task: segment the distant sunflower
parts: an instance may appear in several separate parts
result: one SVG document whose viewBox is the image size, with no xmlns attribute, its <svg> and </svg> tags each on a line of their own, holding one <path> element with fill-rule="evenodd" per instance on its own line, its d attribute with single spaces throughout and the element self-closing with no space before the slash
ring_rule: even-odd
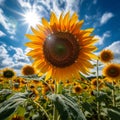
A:
<svg viewBox="0 0 120 120">
<path fill-rule="evenodd" d="M 24 65 L 21 71 L 23 75 L 31 75 L 36 74 L 35 68 L 33 66 L 29 65 L 25 65 L 25 67 Z"/>
<path fill-rule="evenodd" d="M 83 89 L 81 85 L 75 85 L 73 88 L 73 93 L 79 94 L 82 93 Z"/>
<path fill-rule="evenodd" d="M 100 61 L 104 63 L 108 63 L 111 62 L 112 59 L 113 61 L 114 55 L 112 51 L 107 49 L 108 50 L 105 50 L 101 51 L 100 56 L 99 54 Z"/>
<path fill-rule="evenodd" d="M 97 79 L 95 78 L 91 80 L 91 87 L 92 89 L 96 89 L 97 87 Z M 100 78 L 98 81 L 98 85 L 100 89 L 101 88 L 103 87 L 103 82 Z"/>
<path fill-rule="evenodd" d="M 119 80 L 120 78 L 120 64 L 110 63 L 112 64 L 109 64 L 103 68 L 103 72 L 102 70 L 104 76 L 108 78 L 107 79 L 115 80 Z"/>
<path fill-rule="evenodd" d="M 20 83 L 16 83 L 18 82 L 14 83 L 13 84 L 13 90 L 16 91 L 20 91 L 21 89 L 20 87 Z"/>
<path fill-rule="evenodd" d="M 16 74 L 13 69 L 8 68 L 4 68 L 6 69 L 3 69 L 2 74 L 3 77 L 7 79 L 11 79 L 15 77 L 16 75 Z"/>
<path fill-rule="evenodd" d="M 27 55 L 32 57 L 34 61 L 33 64 L 41 73 L 46 73 L 46 79 L 49 79 L 51 76 L 54 80 L 59 81 L 63 80 L 62 81 L 70 79 L 74 77 L 74 78 L 78 78 L 80 77 L 79 72 L 86 74 L 88 74 L 90 68 L 94 67 L 93 66 L 90 62 L 91 59 L 97 59 L 97 58 L 92 52 L 96 50 L 97 49 L 93 44 L 98 40 L 93 37 L 95 36 L 90 36 L 94 29 L 90 28 L 85 30 L 81 30 L 82 25 L 84 21 L 83 20 L 79 21 L 78 20 L 78 16 L 75 12 L 70 18 L 70 14 L 69 12 L 63 16 L 63 13 L 60 15 L 59 20 L 56 16 L 52 11 L 49 23 L 45 18 L 42 18 L 42 25 L 37 25 L 38 29 L 39 30 L 32 28 L 32 30 L 34 34 L 33 35 L 29 34 L 26 34 L 26 37 L 32 41 L 25 44 L 32 49 Z"/>
</svg>

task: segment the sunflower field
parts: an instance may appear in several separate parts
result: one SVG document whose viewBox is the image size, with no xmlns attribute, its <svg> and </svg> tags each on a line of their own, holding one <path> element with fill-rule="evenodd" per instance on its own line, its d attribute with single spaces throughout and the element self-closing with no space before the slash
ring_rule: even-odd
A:
<svg viewBox="0 0 120 120">
<path fill-rule="evenodd" d="M 54 12 L 52 12 L 50 17 L 50 21 L 48 21 L 44 18 L 42 18 L 42 25 L 37 25 L 38 29 L 31 27 L 33 34 L 26 34 L 26 37 L 31 41 L 24 45 L 30 48 L 30 50 L 27 54 L 30 58 L 33 64 L 24 66 L 21 70 L 21 76 L 18 76 L 14 70 L 10 68 L 1 69 L 0 72 L 0 120 L 120 120 L 120 64 L 113 62 L 114 58 L 114 53 L 108 49 L 102 50 L 98 56 L 93 53 L 98 49 L 94 44 L 98 41 L 93 34 L 93 28 L 89 28 L 84 30 L 81 29 L 82 25 L 84 22 L 83 20 L 79 21 L 77 13 L 70 14 L 70 12 L 66 13 L 67 14 L 61 13 L 58 19 Z M 91 68 L 95 70 L 95 72 L 91 72 Z M 101 72 L 100 74 L 100 68 L 102 68 Z"/>
</svg>

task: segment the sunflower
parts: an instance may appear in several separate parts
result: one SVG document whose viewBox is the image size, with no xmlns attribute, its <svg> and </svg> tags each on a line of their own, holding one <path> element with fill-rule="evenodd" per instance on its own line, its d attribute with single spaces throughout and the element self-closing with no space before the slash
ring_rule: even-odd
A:
<svg viewBox="0 0 120 120">
<path fill-rule="evenodd" d="M 101 52 L 99 56 L 100 61 L 104 63 L 108 63 L 112 61 L 110 60 L 113 60 L 114 56 L 113 52 L 111 50 L 107 49 L 102 51 Z"/>
<path fill-rule="evenodd" d="M 20 83 L 16 82 L 17 83 L 13 83 L 13 90 L 16 91 L 20 91 L 21 90 Z"/>
<path fill-rule="evenodd" d="M 114 80 L 119 80 L 120 78 L 120 64 L 111 63 L 111 64 L 106 65 L 103 69 L 102 71 L 104 76 L 108 79 L 113 81 Z"/>
<path fill-rule="evenodd" d="M 82 93 L 83 89 L 81 85 L 75 85 L 73 88 L 73 93 L 79 94 Z"/>
<path fill-rule="evenodd" d="M 95 78 L 91 80 L 91 86 L 92 90 L 97 88 L 97 78 Z M 103 81 L 100 79 L 98 79 L 98 84 L 99 88 L 102 88 L 103 86 Z"/>
<path fill-rule="evenodd" d="M 83 20 L 79 21 L 78 20 L 78 16 L 75 12 L 71 17 L 69 12 L 64 15 L 62 12 L 59 18 L 59 20 L 56 16 L 52 11 L 49 23 L 45 18 L 42 18 L 42 25 L 37 25 L 38 29 L 31 28 L 33 32 L 33 34 L 26 34 L 26 37 L 32 41 L 25 44 L 29 47 L 33 49 L 26 55 L 33 57 L 33 66 L 34 66 L 39 70 L 41 76 L 41 73 L 46 73 L 46 78 L 44 79 L 48 79 L 51 77 L 58 82 L 61 81 L 68 80 L 74 78 L 80 78 L 79 72 L 86 74 L 90 73 L 89 72 L 89 68 L 93 68 L 93 66 L 90 62 L 91 59 L 97 59 L 97 55 L 96 57 L 92 52 L 96 50 L 97 49 L 93 44 L 98 40 L 93 36 L 91 36 L 92 31 L 93 33 L 93 28 L 85 29 L 86 30 L 81 30 L 82 25 L 84 22 Z"/>
<path fill-rule="evenodd" d="M 3 78 L 10 79 L 14 78 L 16 75 L 16 74 L 13 69 L 8 68 L 4 68 L 6 69 L 3 69 L 2 74 Z"/>
<path fill-rule="evenodd" d="M 36 71 L 34 67 L 30 65 L 27 65 L 23 66 L 23 67 L 21 71 L 23 75 L 31 75 L 36 74 Z"/>
</svg>

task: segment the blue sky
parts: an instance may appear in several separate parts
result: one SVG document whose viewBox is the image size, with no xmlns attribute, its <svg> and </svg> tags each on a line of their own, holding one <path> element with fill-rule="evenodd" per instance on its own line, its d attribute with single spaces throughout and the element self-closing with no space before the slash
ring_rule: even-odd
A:
<svg viewBox="0 0 120 120">
<path fill-rule="evenodd" d="M 84 24 L 82 28 L 83 29 L 91 27 L 95 28 L 94 33 L 92 33 L 96 36 L 94 37 L 99 38 L 99 42 L 95 44 L 98 48 L 97 55 L 101 50 L 106 49 L 110 49 L 114 52 L 115 56 L 115 62 L 119 62 L 120 56 L 120 47 L 119 49 L 120 43 L 120 0 L 67 0 L 0 0 L 0 69 L 2 69 L 7 67 L 14 68 L 18 73 L 22 66 L 30 63 L 30 59 L 25 55 L 29 49 L 24 46 L 25 43 L 29 41 L 25 36 L 26 33 L 31 33 L 30 26 L 31 25 L 35 27 L 34 25 L 30 23 L 35 16 L 34 15 L 32 19 L 30 17 L 31 21 L 28 21 L 26 17 L 26 13 L 33 10 L 36 15 L 37 13 L 37 17 L 35 22 L 41 24 L 41 18 L 43 17 L 49 20 L 50 12 L 53 11 L 59 16 L 62 11 L 66 12 L 69 11 L 72 13 L 77 12 L 79 16 L 79 20 L 85 20 Z"/>
</svg>

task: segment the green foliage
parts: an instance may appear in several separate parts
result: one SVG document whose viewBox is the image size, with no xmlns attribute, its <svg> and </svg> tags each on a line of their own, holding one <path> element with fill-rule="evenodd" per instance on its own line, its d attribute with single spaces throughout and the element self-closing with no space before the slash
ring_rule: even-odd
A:
<svg viewBox="0 0 120 120">
<path fill-rule="evenodd" d="M 111 89 L 114 89 L 114 87 L 111 83 L 107 82 L 105 82 L 106 86 L 107 86 Z"/>
<path fill-rule="evenodd" d="M 27 97 L 28 93 L 16 93 L 16 94 L 12 96 L 12 97 L 5 101 L 0 104 L 0 119 L 3 120 L 10 116 L 14 111 L 15 113 L 15 111 L 19 105 L 23 104 Z"/>
<path fill-rule="evenodd" d="M 12 92 L 8 89 L 4 89 L 0 91 L 0 103 L 6 100 L 6 99 Z"/>
<path fill-rule="evenodd" d="M 84 111 L 89 111 L 87 112 L 92 113 L 92 105 L 90 103 L 86 102 L 85 101 L 82 105 L 82 107 L 86 110 Z"/>
<path fill-rule="evenodd" d="M 62 120 L 68 120 L 70 118 L 73 120 L 86 120 L 85 116 L 84 115 L 80 109 L 78 105 L 74 99 L 68 96 L 65 96 L 61 94 L 54 94 L 47 96 L 52 100 L 55 105 L 55 106 L 57 109 L 60 115 L 61 119 Z"/>
<path fill-rule="evenodd" d="M 120 120 L 120 109 L 116 108 L 112 108 L 108 109 L 108 114 L 111 119 L 112 120 Z"/>
</svg>

